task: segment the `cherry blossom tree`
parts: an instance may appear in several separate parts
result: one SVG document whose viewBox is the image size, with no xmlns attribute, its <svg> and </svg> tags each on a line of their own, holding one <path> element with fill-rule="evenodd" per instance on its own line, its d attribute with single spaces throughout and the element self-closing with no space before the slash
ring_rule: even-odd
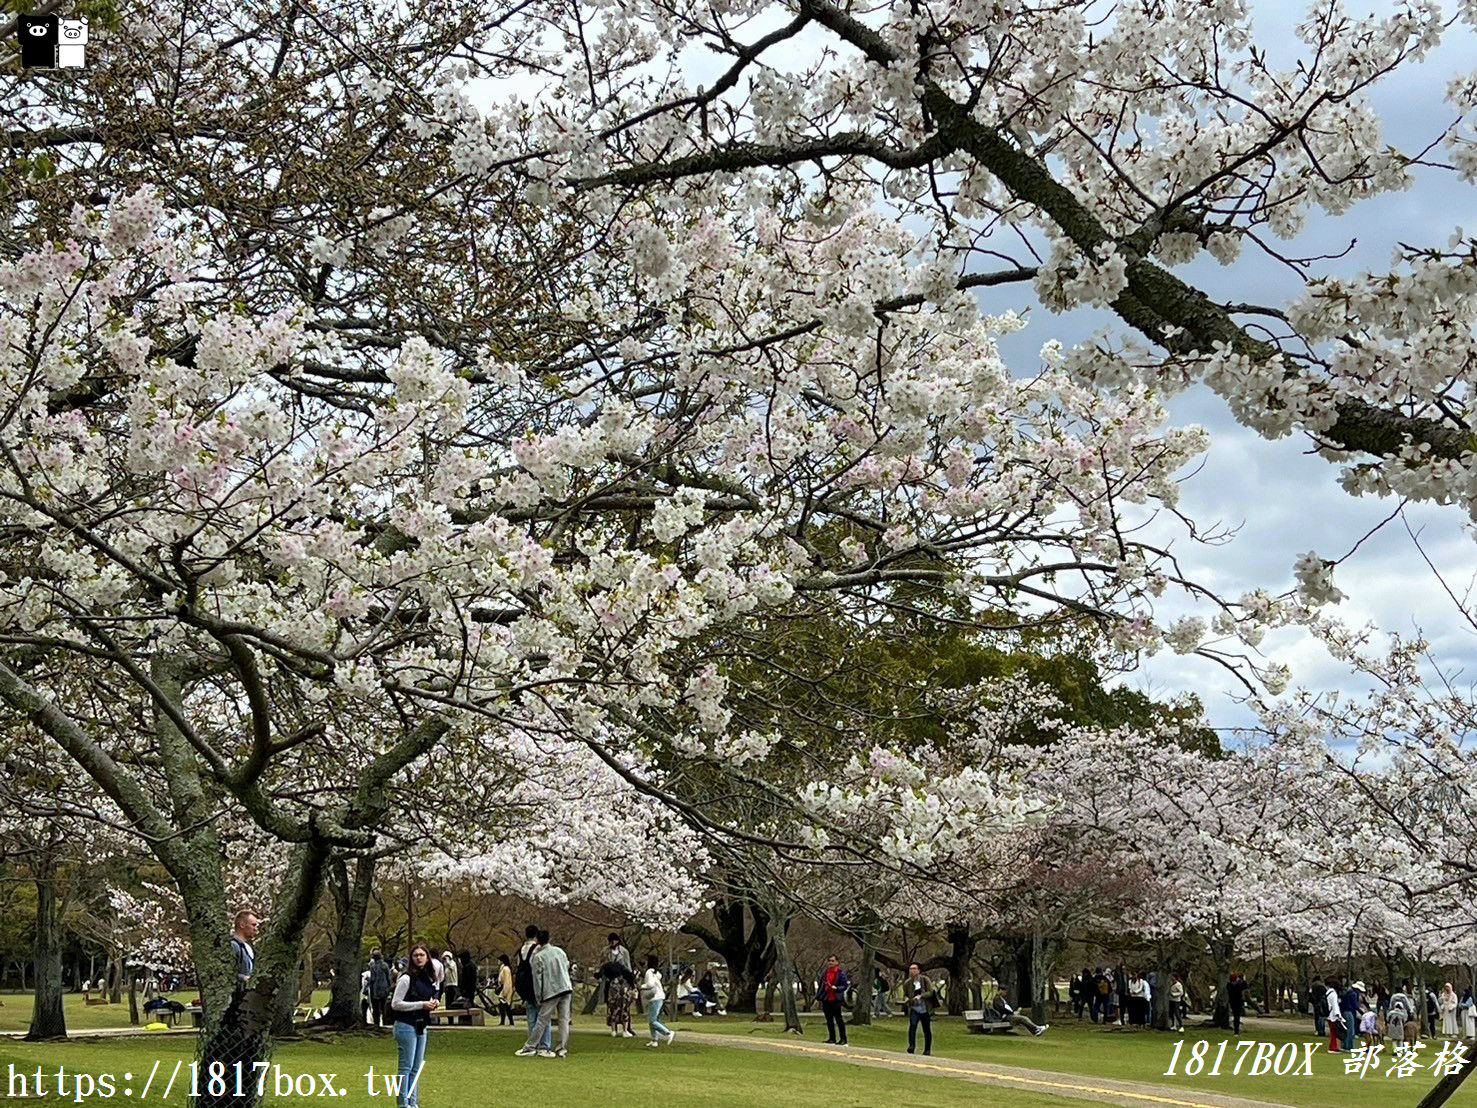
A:
<svg viewBox="0 0 1477 1108">
<path fill-rule="evenodd" d="M 1426 6 L 1359 21 L 1331 5 L 1300 27 L 1306 64 L 1273 70 L 1234 4 L 1193 20 L 1172 6 L 1103 15 L 1102 5 L 883 4 L 865 11 L 823 0 L 780 5 L 361 5 L 307 13 L 258 5 L 169 4 L 114 32 L 101 61 L 68 85 L 15 77 L 0 301 L 1 699 L 84 769 L 177 885 L 213 1029 L 228 1009 L 226 819 L 264 837 L 263 888 L 275 908 L 246 1022 L 266 1025 L 326 879 L 353 901 L 348 870 L 408 829 L 442 751 L 502 754 L 483 782 L 546 811 L 513 826 L 544 845 L 525 867 L 511 837 L 439 834 L 453 865 L 559 895 L 600 860 L 597 828 L 632 848 L 650 829 L 756 874 L 977 870 L 988 838 L 1020 826 L 1037 805 L 975 747 L 870 741 L 853 756 L 734 716 L 747 687 L 721 664 L 734 629 L 831 605 L 854 620 L 882 608 L 1031 629 L 1089 626 L 1117 653 L 1197 649 L 1276 692 L 1286 677 L 1237 652 L 1266 626 L 1338 594 L 1316 551 L 1297 564 L 1298 606 L 1259 590 L 1230 601 L 1183 577 L 1174 553 L 1125 521 L 1178 512 L 1176 478 L 1206 445 L 1199 429 L 1164 427 L 1162 396 L 1202 380 L 1263 435 L 1301 431 L 1345 470 L 1347 488 L 1470 504 L 1471 244 L 1406 252 L 1392 273 L 1341 281 L 1285 255 L 1304 292 L 1284 305 L 1215 301 L 1171 272 L 1204 249 L 1224 265 L 1376 193 L 1404 185 L 1421 158 L 1384 145 L 1365 92 L 1440 41 L 1442 20 Z M 1316 826 L 1283 792 L 1268 760 L 1219 764 L 1124 732 L 1073 737 L 1031 770 L 1041 781 L 1100 784 L 1076 826 L 1147 859 L 1221 963 L 1259 926 L 1251 884 L 1289 890 L 1273 917 L 1293 914 Z M 1046 342 L 1038 373 L 1006 366 L 997 346 L 1030 305 L 1107 307 L 1127 329 L 1073 349 Z M 1217 616 L 1160 626 L 1155 603 L 1171 587 L 1207 600 Z M 668 895 L 631 906 L 670 919 L 694 903 L 677 867 L 659 869 Z M 695 802 L 692 786 L 714 778 L 742 785 L 742 812 Z M 787 886 L 761 881 L 782 965 Z M 1474 172 L 1465 116 L 1443 136 L 1455 171 Z M 699 88 L 684 52 L 709 47 L 723 63 Z M 79 674 L 112 694 L 106 709 L 67 698 Z M 599 780 L 621 811 L 587 807 L 580 780 Z M 987 313 L 982 289 L 1029 298 Z M 1454 110 L 1471 109 L 1472 83 L 1456 83 Z"/>
<path fill-rule="evenodd" d="M 1323 258 L 1299 259 L 1282 245 L 1314 217 L 1333 222 L 1370 196 L 1409 187 L 1421 171 L 1477 175 L 1471 119 L 1477 84 L 1460 74 L 1447 87 L 1452 115 L 1402 149 L 1386 140 L 1368 92 L 1428 56 L 1451 27 L 1433 4 L 1399 4 L 1386 14 L 1354 16 L 1332 1 L 1311 6 L 1281 67 L 1258 40 L 1251 7 L 1225 4 L 1190 18 L 1175 4 L 1123 10 L 1092 0 L 1064 4 L 880 3 L 864 7 L 827 0 L 800 0 L 782 5 L 623 4 L 618 11 L 571 9 L 557 25 L 586 49 L 569 51 L 512 147 L 524 160 L 513 167 L 551 191 L 607 189 L 614 205 L 654 182 L 670 185 L 669 218 L 719 200 L 750 209 L 759 225 L 785 204 L 825 209 L 838 224 L 860 205 L 889 207 L 913 230 L 923 295 L 950 298 L 956 290 L 1019 285 L 1050 312 L 1085 303 L 1110 309 L 1126 330 L 1059 354 L 1066 371 L 1092 383 L 1144 383 L 1171 391 L 1200 380 L 1220 394 L 1237 418 L 1270 438 L 1302 430 L 1328 458 L 1345 464 L 1345 487 L 1471 505 L 1473 444 L 1465 414 L 1477 254 L 1459 231 L 1449 246 L 1402 248 L 1391 271 L 1340 279 Z M 1204 250 L 1226 268 L 1248 253 L 1266 255 L 1301 281 L 1301 293 L 1282 303 L 1215 299 L 1173 272 Z M 857 308 L 885 303 L 902 291 L 894 275 L 860 274 L 850 293 Z M 640 69 L 648 56 L 661 53 L 673 63 L 661 74 Z M 693 72 L 700 50 L 717 55 L 700 84 Z M 1476 18 L 1468 5 L 1455 18 L 1470 26 Z"/>
<path fill-rule="evenodd" d="M 1162 959 L 1165 940 L 1192 938 L 1215 967 L 1218 980 L 1216 1019 L 1225 1024 L 1228 976 L 1236 955 L 1278 930 L 1313 925 L 1320 917 L 1331 921 L 1338 937 L 1347 935 L 1336 867 L 1321 864 L 1327 831 L 1306 803 L 1305 779 L 1286 770 L 1275 752 L 1260 747 L 1218 758 L 1180 748 L 1158 736 L 1119 732 L 1067 734 L 1061 742 L 1037 751 L 1019 751 L 1030 787 L 1061 802 L 1052 818 L 1081 850 L 1122 858 L 1125 873 L 1137 872 L 1138 894 L 1126 898 L 1116 923 L 1154 943 Z M 1168 964 L 1159 964 L 1159 979 L 1168 980 Z"/>
<path fill-rule="evenodd" d="M 491 133 L 461 91 L 453 56 L 487 13 L 397 21 L 372 52 L 348 12 L 301 38 L 287 25 L 224 6 L 163 12 L 131 29 L 66 97 L 21 105 L 13 137 L 34 171 L 7 186 L 17 225 L 3 270 L 5 575 L 6 647 L 76 660 L 136 715 L 122 735 L 63 705 L 55 680 L 0 660 L 0 696 L 76 760 L 156 851 L 181 893 L 212 1027 L 232 989 L 217 812 L 238 812 L 288 850 L 247 1018 L 266 1020 L 336 852 L 374 850 L 393 793 L 435 747 L 486 725 L 575 740 L 633 785 L 706 826 L 640 767 L 763 747 L 762 734 L 727 732 L 723 679 L 676 648 L 753 611 L 819 592 L 865 599 L 906 581 L 1005 606 L 1027 597 L 1032 621 L 1064 611 L 1105 624 L 1124 648 L 1160 641 L 1151 599 L 1180 576 L 1164 553 L 1117 528 L 1119 502 L 1174 504 L 1174 475 L 1204 444 L 1199 431 L 1166 429 L 1149 389 L 1089 389 L 1052 364 L 1037 378 L 1012 378 L 994 345 L 1018 320 L 987 317 L 961 292 L 930 300 L 928 271 L 909 270 L 914 239 L 875 211 L 777 210 L 768 222 L 698 220 L 675 246 L 658 224 L 593 189 L 558 206 L 519 177 L 492 182 Z M 344 137 L 323 154 L 282 147 L 252 113 Z M 388 71 L 379 53 L 396 34 L 417 36 L 416 67 Z M 874 330 L 876 281 L 908 283 Z M 497 66 L 542 65 L 535 43 L 521 41 Z M 454 292 L 490 284 L 509 290 L 477 303 Z M 851 803 L 845 781 L 812 799 Z M 336 42 L 327 65 L 305 42 Z M 62 188 L 89 203 L 56 207 Z M 160 77 L 159 49 L 179 55 Z"/>
</svg>

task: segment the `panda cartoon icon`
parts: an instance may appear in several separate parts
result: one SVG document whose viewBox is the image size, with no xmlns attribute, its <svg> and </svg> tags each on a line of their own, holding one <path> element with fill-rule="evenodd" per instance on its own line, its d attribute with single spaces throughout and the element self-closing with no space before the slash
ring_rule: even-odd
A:
<svg viewBox="0 0 1477 1108">
<path fill-rule="evenodd" d="M 60 19 L 54 15 L 21 15 L 18 19 L 18 34 L 21 50 L 22 65 L 26 67 L 55 67 L 57 63 L 57 50 L 60 39 Z"/>
</svg>

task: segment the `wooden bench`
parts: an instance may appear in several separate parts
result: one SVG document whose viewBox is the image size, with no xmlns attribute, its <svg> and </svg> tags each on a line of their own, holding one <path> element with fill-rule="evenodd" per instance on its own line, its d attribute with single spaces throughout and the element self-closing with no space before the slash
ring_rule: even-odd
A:
<svg viewBox="0 0 1477 1108">
<path fill-rule="evenodd" d="M 1001 1020 L 994 1018 L 992 1012 L 988 1018 L 985 1010 L 968 1010 L 963 1014 L 969 1032 L 982 1034 L 987 1033 L 1002 1032 L 1011 1033 L 1012 1025 L 1009 1020 Z"/>
<path fill-rule="evenodd" d="M 471 1026 L 485 1026 L 485 1012 L 479 1008 L 442 1008 L 430 1013 L 431 1022 L 453 1024 L 459 1022 Z"/>
<path fill-rule="evenodd" d="M 694 1009 L 693 1003 L 689 1000 L 685 999 L 677 999 L 669 1002 L 673 1005 L 675 1013 L 679 1015 L 692 1013 Z"/>
</svg>

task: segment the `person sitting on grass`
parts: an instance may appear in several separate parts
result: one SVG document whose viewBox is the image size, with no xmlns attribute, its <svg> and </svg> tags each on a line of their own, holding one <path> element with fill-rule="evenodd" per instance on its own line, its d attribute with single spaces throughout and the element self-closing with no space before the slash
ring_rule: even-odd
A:
<svg viewBox="0 0 1477 1108">
<path fill-rule="evenodd" d="M 1023 1014 L 1016 1011 L 1005 999 L 1003 993 L 997 992 L 990 1004 L 989 1013 L 993 1015 L 996 1020 L 1002 1021 L 1026 1028 L 1034 1036 L 1040 1036 L 1048 1029 L 1049 1024 L 1037 1025 Z"/>
</svg>

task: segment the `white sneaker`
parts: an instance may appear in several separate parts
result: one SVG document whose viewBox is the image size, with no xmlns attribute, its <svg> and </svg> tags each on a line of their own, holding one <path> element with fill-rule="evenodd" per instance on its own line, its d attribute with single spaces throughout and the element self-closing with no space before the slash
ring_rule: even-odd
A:
<svg viewBox="0 0 1477 1108">
<path fill-rule="evenodd" d="M 620 1033 L 619 1029 L 613 1027 L 610 1032 L 612 1037 L 617 1037 Z"/>
<path fill-rule="evenodd" d="M 646 1045 L 647 1048 L 657 1048 L 659 1045 L 657 1040 L 653 1039 L 648 1041 Z"/>
<path fill-rule="evenodd" d="M 552 1058 L 557 1057 L 556 1053 L 552 1050 L 546 1049 L 539 1049 L 537 1052 L 537 1056 L 541 1058 Z"/>
<path fill-rule="evenodd" d="M 703 1014 L 701 1011 L 694 1009 L 693 1014 L 694 1018 L 702 1018 Z"/>
<path fill-rule="evenodd" d="M 674 1042 L 676 1034 L 675 1030 L 669 1030 L 665 1036 L 665 1040 L 668 1045 L 670 1045 Z"/>
<path fill-rule="evenodd" d="M 559 1058 L 567 1058 L 568 1054 L 567 1048 L 560 1048 L 555 1052 L 555 1056 Z"/>
<path fill-rule="evenodd" d="M 635 1037 L 633 1031 L 629 1030 L 626 1030 L 620 1033 L 622 1037 Z"/>
<path fill-rule="evenodd" d="M 515 1051 L 515 1055 L 522 1057 L 533 1056 L 538 1053 L 537 1048 L 531 1048 L 526 1045 Z"/>
<path fill-rule="evenodd" d="M 1033 1032 L 1033 1035 L 1038 1036 L 1045 1033 L 1049 1026 L 1048 1024 L 1038 1026 Z"/>
</svg>

